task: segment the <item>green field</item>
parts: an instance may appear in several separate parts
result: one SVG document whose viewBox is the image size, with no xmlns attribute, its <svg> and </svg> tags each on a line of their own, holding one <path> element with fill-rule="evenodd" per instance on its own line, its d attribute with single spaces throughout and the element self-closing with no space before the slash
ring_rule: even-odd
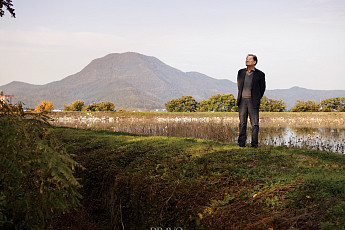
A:
<svg viewBox="0 0 345 230">
<path fill-rule="evenodd" d="M 341 154 L 283 147 L 262 146 L 258 149 L 240 148 L 236 145 L 189 138 L 139 136 L 121 133 L 63 128 L 55 128 L 51 130 L 59 138 L 68 152 L 76 155 L 75 160 L 84 166 L 86 170 L 79 170 L 77 174 L 83 187 L 81 191 L 83 207 L 75 211 L 55 218 L 53 222 L 55 229 L 117 229 L 149 229 L 153 227 L 195 229 L 345 229 L 345 157 Z"/>
</svg>

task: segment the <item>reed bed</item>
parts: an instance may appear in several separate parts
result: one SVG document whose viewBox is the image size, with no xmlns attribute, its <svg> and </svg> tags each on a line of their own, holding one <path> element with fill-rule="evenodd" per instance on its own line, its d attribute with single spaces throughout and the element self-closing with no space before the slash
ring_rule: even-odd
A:
<svg viewBox="0 0 345 230">
<path fill-rule="evenodd" d="M 57 126 L 73 127 L 77 128 L 97 130 L 104 130 L 118 132 L 126 132 L 141 135 L 177 137 L 196 138 L 224 142 L 236 142 L 238 135 L 238 125 L 239 121 L 237 113 L 146 113 L 116 113 L 56 113 L 52 116 L 54 120 L 52 123 Z M 260 124 L 259 142 L 266 145 L 296 147 L 305 148 L 344 153 L 345 137 L 345 113 L 261 113 Z M 249 144 L 251 129 L 248 123 L 248 142 Z"/>
<path fill-rule="evenodd" d="M 86 122 L 88 123 L 103 122 L 115 123 L 120 122 L 144 122 L 148 121 L 153 122 L 167 123 L 174 122 L 208 122 L 238 124 L 238 113 L 233 112 L 197 113 L 183 113 L 141 112 L 56 112 L 51 114 L 52 118 L 60 122 Z M 293 127 L 320 128 L 336 128 L 345 129 L 345 113 L 337 112 L 316 112 L 312 113 L 274 112 L 271 113 L 267 112 L 262 112 L 260 115 L 260 123 L 261 127 L 274 127 L 279 126 L 284 127 L 288 126 Z"/>
</svg>

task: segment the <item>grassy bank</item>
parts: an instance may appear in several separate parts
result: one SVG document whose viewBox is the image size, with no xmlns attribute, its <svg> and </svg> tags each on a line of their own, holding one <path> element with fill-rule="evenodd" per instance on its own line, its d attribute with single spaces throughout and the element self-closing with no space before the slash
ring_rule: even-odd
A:
<svg viewBox="0 0 345 230">
<path fill-rule="evenodd" d="M 263 146 L 257 149 L 238 147 L 234 144 L 226 144 L 203 140 L 168 137 L 148 137 L 119 133 L 61 128 L 51 130 L 62 140 L 67 151 L 76 155 L 76 160 L 87 169 L 78 172 L 82 184 L 83 208 L 76 212 L 55 218 L 55 229 L 65 229 L 72 226 L 72 229 L 149 229 L 153 227 L 180 227 L 187 229 L 345 229 L 345 156 L 339 154 L 292 148 Z"/>
</svg>

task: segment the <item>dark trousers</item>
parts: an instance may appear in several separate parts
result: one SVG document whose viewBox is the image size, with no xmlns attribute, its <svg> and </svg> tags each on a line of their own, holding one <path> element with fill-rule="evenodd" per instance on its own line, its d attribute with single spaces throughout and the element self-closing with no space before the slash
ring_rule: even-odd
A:
<svg viewBox="0 0 345 230">
<path fill-rule="evenodd" d="M 252 147 L 257 147 L 258 145 L 259 122 L 259 108 L 253 108 L 252 100 L 249 98 L 242 98 L 241 102 L 239 106 L 239 121 L 240 119 L 239 128 L 239 135 L 238 142 L 239 146 L 245 146 L 246 141 L 247 137 L 246 130 L 247 132 L 247 126 L 248 114 L 250 119 L 252 130 L 252 136 L 251 143 Z"/>
</svg>

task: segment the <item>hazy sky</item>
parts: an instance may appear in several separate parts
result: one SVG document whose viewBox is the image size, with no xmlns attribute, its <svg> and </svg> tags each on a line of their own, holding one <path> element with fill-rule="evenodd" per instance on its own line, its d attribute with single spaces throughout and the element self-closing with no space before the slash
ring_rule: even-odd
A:
<svg viewBox="0 0 345 230">
<path fill-rule="evenodd" d="M 8 12 L 0 20 L 0 86 L 13 81 L 20 81 L 36 84 L 44 84 L 61 79 L 78 72 L 93 60 L 111 53 L 121 53 L 130 51 L 156 57 L 165 63 L 185 72 L 196 71 L 218 79 L 227 79 L 236 82 L 237 71 L 245 66 L 245 57 L 249 52 L 258 55 L 258 69 L 266 72 L 267 89 L 284 89 L 296 86 L 312 89 L 345 89 L 345 0 L 339 0 L 182 0 L 53 0 L 13 0 L 16 18 L 11 18 Z"/>
</svg>

